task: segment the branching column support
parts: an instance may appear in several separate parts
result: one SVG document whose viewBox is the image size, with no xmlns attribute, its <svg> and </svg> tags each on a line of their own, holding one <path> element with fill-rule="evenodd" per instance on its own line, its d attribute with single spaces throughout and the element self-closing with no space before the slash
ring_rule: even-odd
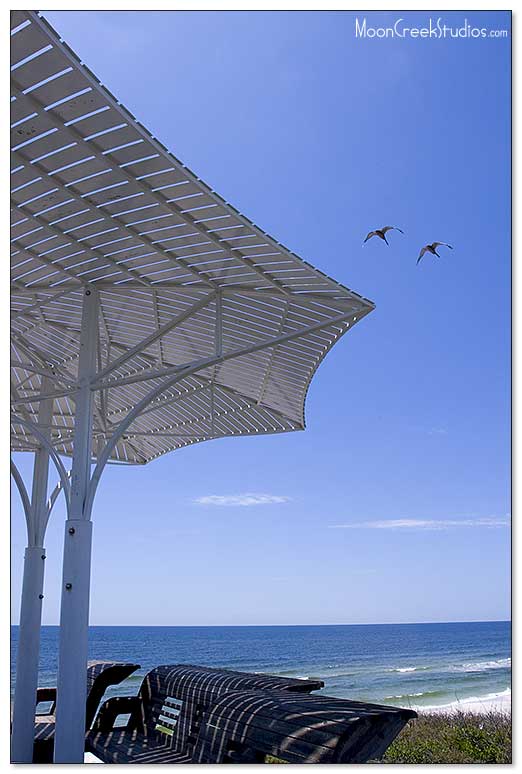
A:
<svg viewBox="0 0 522 774">
<path fill-rule="evenodd" d="M 28 542 L 25 550 L 16 674 L 11 745 L 11 760 L 17 763 L 32 763 L 34 738 L 34 729 L 37 691 L 45 557 L 44 538 L 50 511 L 47 502 L 48 474 L 49 470 L 49 452 L 42 444 L 35 454 L 31 500 L 29 500 L 24 486 L 15 466 L 13 472 L 22 497 L 27 524 Z M 39 423 L 44 426 L 49 426 L 51 421 L 53 400 L 42 400 L 39 409 Z M 45 377 L 42 381 L 41 390 L 43 394 L 49 391 L 50 384 Z"/>
<path fill-rule="evenodd" d="M 92 533 L 91 508 L 87 501 L 90 477 L 93 430 L 94 395 L 92 384 L 96 371 L 99 301 L 97 292 L 91 288 L 84 291 L 78 372 L 78 390 L 76 394 L 76 408 L 69 511 L 65 527 L 60 630 L 57 705 L 54 758 L 55 763 L 83 763 L 85 738 L 86 683 L 91 553 Z"/>
</svg>

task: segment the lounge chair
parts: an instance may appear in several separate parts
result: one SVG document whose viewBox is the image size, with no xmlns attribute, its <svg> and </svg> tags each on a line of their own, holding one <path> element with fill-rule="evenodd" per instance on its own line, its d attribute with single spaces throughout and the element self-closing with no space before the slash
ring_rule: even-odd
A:
<svg viewBox="0 0 522 774">
<path fill-rule="evenodd" d="M 140 664 L 95 660 L 88 662 L 87 673 L 86 729 L 90 729 L 103 696 L 108 687 L 120 683 L 139 668 Z M 37 712 L 35 720 L 35 739 L 33 755 L 33 763 L 47 763 L 53 761 L 55 721 L 56 687 L 37 689 Z M 52 703 L 46 714 L 38 714 L 38 705 L 44 703 Z"/>
<path fill-rule="evenodd" d="M 417 717 L 413 711 L 305 694 L 302 687 L 296 691 L 295 679 L 208 669 L 201 667 L 179 665 L 158 667 L 147 674 L 137 696 L 111 698 L 101 706 L 92 729 L 88 734 L 86 749 L 106 763 L 191 763 L 262 762 L 267 754 L 292 763 L 319 762 L 361 762 L 380 756 L 410 718 Z M 121 714 L 130 716 L 125 727 L 115 727 L 115 721 Z M 322 681 L 310 681 L 312 691 Z"/>
</svg>

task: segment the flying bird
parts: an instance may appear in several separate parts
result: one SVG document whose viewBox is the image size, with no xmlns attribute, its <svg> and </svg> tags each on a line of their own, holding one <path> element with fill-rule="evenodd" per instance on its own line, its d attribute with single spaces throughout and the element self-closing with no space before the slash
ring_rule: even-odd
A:
<svg viewBox="0 0 522 774">
<path fill-rule="evenodd" d="M 426 252 L 428 252 L 438 257 L 441 257 L 436 250 L 437 247 L 442 245 L 447 247 L 450 249 L 454 249 L 451 245 L 441 242 L 433 242 L 435 243 L 425 245 L 422 249 L 417 260 L 417 266 L 420 261 Z"/>
<path fill-rule="evenodd" d="M 390 230 L 396 230 L 403 234 L 405 233 L 399 228 L 394 226 L 385 226 L 380 229 L 377 229 L 368 233 L 363 243 L 363 245 L 371 238 L 374 236 L 377 236 L 383 240 L 389 245 L 389 244 L 386 238 L 386 233 Z"/>
</svg>

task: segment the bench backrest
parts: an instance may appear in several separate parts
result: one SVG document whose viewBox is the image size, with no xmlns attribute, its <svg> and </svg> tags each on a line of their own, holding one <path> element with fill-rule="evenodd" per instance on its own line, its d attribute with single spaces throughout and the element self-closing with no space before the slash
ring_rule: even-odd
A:
<svg viewBox="0 0 522 774">
<path fill-rule="evenodd" d="M 102 698 L 107 688 L 111 685 L 119 684 L 131 674 L 141 667 L 139 664 L 98 660 L 90 660 L 87 665 L 87 690 L 86 713 L 86 729 L 88 730 L 91 726 Z"/>
<path fill-rule="evenodd" d="M 227 693 L 218 698 L 205 715 L 193 757 L 193 763 L 262 762 L 267 754 L 291 763 L 362 763 L 381 756 L 408 720 L 417 716 L 413 711 L 320 696 L 301 696 L 284 692 L 239 691 Z"/>
<path fill-rule="evenodd" d="M 324 688 L 324 682 L 318 678 L 298 678 L 260 673 L 251 673 L 219 668 L 215 668 L 189 664 L 181 664 L 174 667 L 184 670 L 189 669 L 215 676 L 221 686 L 226 686 L 228 690 L 282 690 L 291 692 L 308 693 Z"/>
<path fill-rule="evenodd" d="M 132 720 L 132 725 L 147 735 L 151 735 L 166 745 L 178 750 L 184 750 L 189 746 L 194 745 L 199 733 L 203 715 L 217 698 L 223 694 L 232 691 L 253 689 L 262 690 L 312 690 L 322 687 L 322 680 L 303 681 L 275 676 L 243 673 L 226 670 L 218 670 L 190 665 L 164 665 L 156 668 L 147 674 L 140 689 L 141 707 L 141 718 Z"/>
</svg>

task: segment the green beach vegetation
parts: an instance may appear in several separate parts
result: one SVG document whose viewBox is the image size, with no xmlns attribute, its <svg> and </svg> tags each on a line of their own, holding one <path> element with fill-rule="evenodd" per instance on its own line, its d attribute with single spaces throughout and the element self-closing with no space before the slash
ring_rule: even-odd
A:
<svg viewBox="0 0 522 774">
<path fill-rule="evenodd" d="M 410 721 L 388 749 L 382 762 L 398 764 L 425 764 L 436 763 L 443 764 L 490 763 L 506 764 L 511 763 L 512 749 L 512 726 L 510 713 L 490 712 L 477 714 L 468 712 L 441 712 L 430 714 L 421 714 L 417 720 Z"/>
<path fill-rule="evenodd" d="M 376 763 L 405 764 L 448 764 L 487 763 L 508 764 L 512 762 L 512 732 L 511 715 L 506 713 L 492 712 L 478 714 L 466 712 L 420 714 L 418 719 L 409 722 L 389 748 L 381 760 L 371 762 Z M 266 763 L 285 763 L 271 756 L 267 756 Z"/>
</svg>

